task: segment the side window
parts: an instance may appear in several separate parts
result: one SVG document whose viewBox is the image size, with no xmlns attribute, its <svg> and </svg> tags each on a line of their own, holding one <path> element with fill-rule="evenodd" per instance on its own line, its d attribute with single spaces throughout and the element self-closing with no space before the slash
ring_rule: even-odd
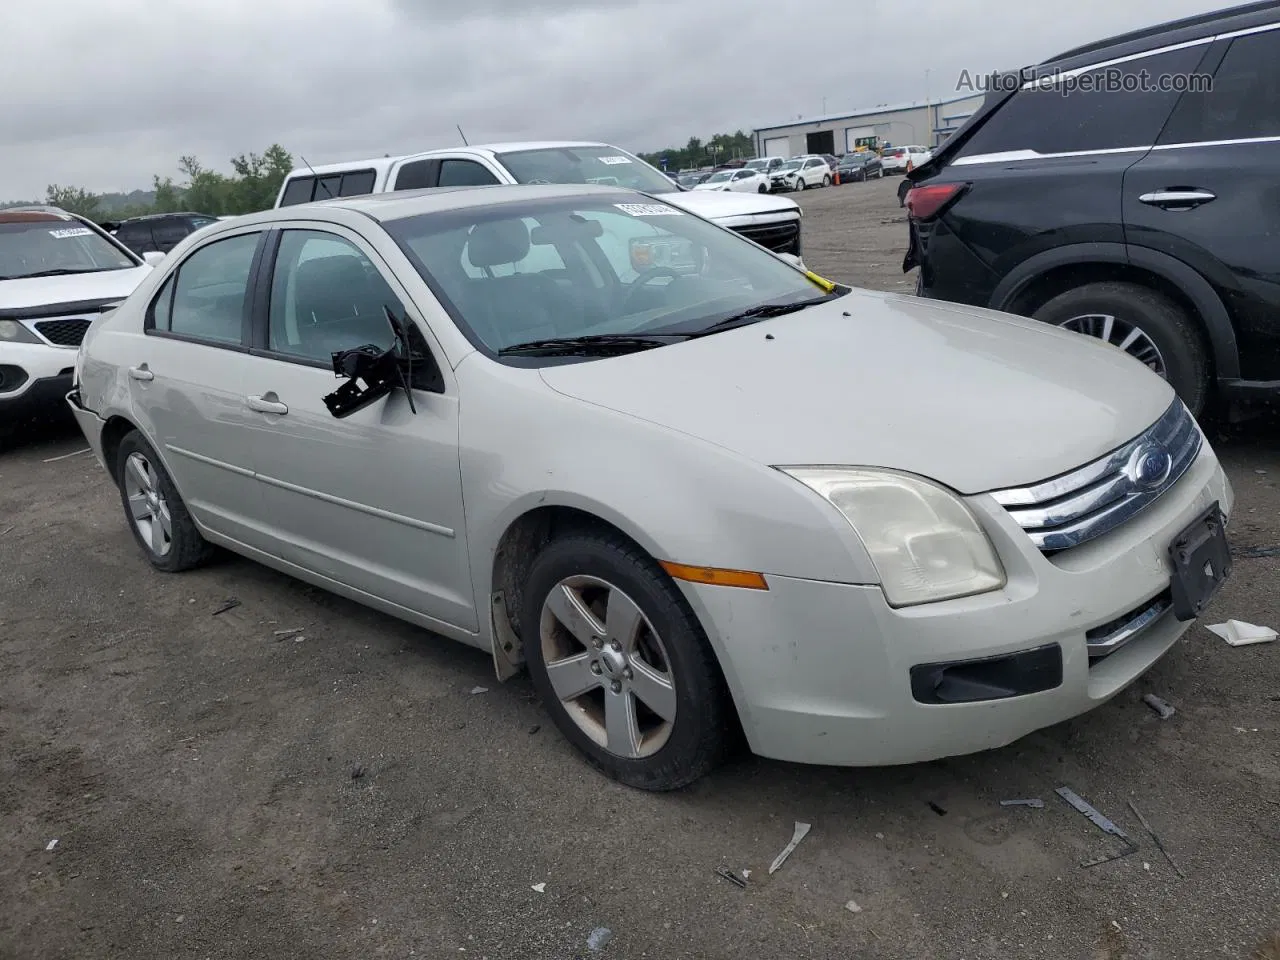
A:
<svg viewBox="0 0 1280 960">
<path fill-rule="evenodd" d="M 376 176 L 375 170 L 362 170 L 343 174 L 341 182 L 340 195 L 344 197 L 368 195 L 373 192 Z"/>
<path fill-rule="evenodd" d="M 136 223 L 123 225 L 117 232 L 116 237 L 123 244 L 138 253 L 153 251 L 157 248 L 152 241 L 152 234 L 150 226 L 144 223 Z"/>
<path fill-rule="evenodd" d="M 360 249 L 341 236 L 320 231 L 290 230 L 283 232 L 274 267 L 269 311 L 268 346 L 272 352 L 332 366 L 332 353 L 368 344 L 387 349 L 394 338 L 384 313 L 384 306 L 403 316 L 403 307 L 378 269 Z"/>
<path fill-rule="evenodd" d="M 1213 78 L 1210 90 L 1191 90 L 1183 95 L 1160 140 L 1161 144 L 1189 143 L 1280 136 L 1280 29 L 1234 38 Z"/>
<path fill-rule="evenodd" d="M 979 129 L 961 151 L 959 157 L 1030 149 L 1045 154 L 1150 146 L 1154 144 L 1174 105 L 1206 50 L 1202 44 L 1122 63 L 1072 77 L 1060 78 L 1057 85 L 1021 89 Z"/>
<path fill-rule="evenodd" d="M 175 218 L 156 222 L 152 230 L 156 245 L 162 252 L 168 252 L 192 231 L 185 222 Z"/>
<path fill-rule="evenodd" d="M 260 233 L 252 233 L 214 242 L 195 251 L 182 263 L 177 271 L 168 328 L 173 333 L 219 343 L 238 344 L 242 341 L 251 268 Z"/>
<path fill-rule="evenodd" d="M 441 162 L 438 186 L 449 186 L 488 185 L 499 183 L 498 179 L 480 164 L 469 160 L 446 159 Z"/>
<path fill-rule="evenodd" d="M 289 180 L 282 195 L 280 206 L 286 206 L 311 202 L 315 178 L 308 176 L 300 176 Z"/>
<path fill-rule="evenodd" d="M 170 321 L 176 274 L 171 274 L 162 286 L 152 302 L 150 313 L 150 327 L 155 330 L 170 331 Z"/>
<path fill-rule="evenodd" d="M 398 171 L 394 189 L 403 190 L 427 188 L 435 185 L 431 180 L 431 168 L 433 161 L 429 160 L 419 160 L 404 164 Z"/>
</svg>

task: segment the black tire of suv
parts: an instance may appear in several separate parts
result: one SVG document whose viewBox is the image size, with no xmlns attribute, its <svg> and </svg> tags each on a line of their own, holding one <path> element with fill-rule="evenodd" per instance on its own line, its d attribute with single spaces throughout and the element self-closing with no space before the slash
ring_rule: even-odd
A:
<svg viewBox="0 0 1280 960">
<path fill-rule="evenodd" d="M 1139 329 L 1150 338 L 1163 357 L 1168 381 L 1194 415 L 1199 416 L 1208 401 L 1210 390 L 1210 364 L 1204 338 L 1196 324 L 1184 310 L 1166 296 L 1145 286 L 1127 282 L 1108 281 L 1088 284 L 1059 294 L 1033 312 L 1034 319 L 1058 326 L 1076 317 L 1095 313 L 1112 315 Z"/>
<path fill-rule="evenodd" d="M 181 572 L 204 565 L 216 553 L 216 548 L 202 537 L 168 473 L 150 445 L 139 431 L 133 430 L 122 439 L 118 450 L 115 467 L 115 475 L 127 524 L 134 538 L 153 567 L 164 572 Z M 131 516 L 131 509 L 124 479 L 124 473 L 129 457 L 136 452 L 148 462 L 156 476 L 156 485 L 170 510 L 171 547 L 168 553 L 162 556 L 157 554 L 143 538 Z"/>
<path fill-rule="evenodd" d="M 651 557 L 620 535 L 588 530 L 554 539 L 536 557 L 525 583 L 520 621 L 524 652 L 530 678 L 559 730 L 598 770 L 629 787 L 658 792 L 682 789 L 705 775 L 724 761 L 735 741 L 731 701 L 714 654 L 699 622 L 672 580 Z M 620 757 L 594 742 L 569 715 L 551 685 L 540 640 L 542 610 L 546 597 L 561 581 L 576 574 L 596 577 L 624 591 L 640 608 L 660 638 L 669 660 L 677 699 L 675 720 L 667 743 L 652 756 L 637 759 Z"/>
</svg>

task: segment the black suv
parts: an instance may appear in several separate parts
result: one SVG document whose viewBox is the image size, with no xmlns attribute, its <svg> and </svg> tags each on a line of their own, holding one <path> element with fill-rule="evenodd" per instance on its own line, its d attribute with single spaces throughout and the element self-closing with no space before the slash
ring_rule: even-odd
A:
<svg viewBox="0 0 1280 960">
<path fill-rule="evenodd" d="M 128 219 L 113 225 L 116 238 L 122 243 L 136 253 L 158 252 L 167 253 L 189 234 L 202 227 L 216 222 L 217 218 L 209 215 L 197 213 L 164 213 L 144 216 Z"/>
<path fill-rule="evenodd" d="M 1280 398 L 1280 3 L 1272 0 L 1164 24 L 1072 50 L 1034 67 L 992 77 L 983 106 L 909 177 L 910 244 L 903 271 L 919 266 L 919 295 L 1012 312 L 1110 341 L 1166 377 L 1197 415 L 1212 399 Z"/>
</svg>

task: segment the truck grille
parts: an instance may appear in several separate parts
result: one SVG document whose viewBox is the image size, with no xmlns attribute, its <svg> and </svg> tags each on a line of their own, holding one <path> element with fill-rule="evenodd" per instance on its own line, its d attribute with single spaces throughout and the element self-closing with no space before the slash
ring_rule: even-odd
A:
<svg viewBox="0 0 1280 960">
<path fill-rule="evenodd" d="M 1073 548 L 1111 531 L 1150 505 L 1175 484 L 1197 458 L 1204 438 L 1182 401 L 1175 401 L 1153 426 L 1110 454 L 1069 473 L 1030 487 L 994 491 L 992 495 L 1027 533 L 1042 552 L 1051 553 Z"/>
<path fill-rule="evenodd" d="M 78 347 L 82 341 L 91 324 L 91 320 L 82 318 L 40 321 L 34 325 L 37 333 L 50 343 L 57 346 Z"/>
<path fill-rule="evenodd" d="M 733 228 L 736 232 L 777 253 L 800 255 L 800 221 L 796 219 L 780 223 L 760 224 L 747 225 Z"/>
</svg>

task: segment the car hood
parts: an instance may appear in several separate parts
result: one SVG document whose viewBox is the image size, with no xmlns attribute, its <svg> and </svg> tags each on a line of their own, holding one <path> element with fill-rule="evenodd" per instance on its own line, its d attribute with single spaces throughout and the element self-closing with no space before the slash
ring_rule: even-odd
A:
<svg viewBox="0 0 1280 960">
<path fill-rule="evenodd" d="M 781 215 L 798 218 L 800 214 L 799 206 L 794 201 L 759 193 L 729 192 L 714 190 L 694 190 L 686 192 L 675 192 L 661 195 L 662 200 L 672 205 L 709 219 L 715 220 L 734 217 L 759 217 L 763 215 Z"/>
<path fill-rule="evenodd" d="M 60 276 L 0 281 L 0 310 L 8 309 L 13 310 L 57 304 L 117 298 L 124 300 L 152 270 L 151 265 L 143 265 L 136 268 Z"/>
<path fill-rule="evenodd" d="M 560 393 L 686 433 L 767 465 L 854 465 L 890 468 L 929 477 L 965 494 L 1037 483 L 1100 457 L 1150 426 L 1175 399 L 1169 385 L 1124 353 L 1101 342 L 1010 315 L 905 296 L 859 291 L 798 313 L 670 346 L 614 358 L 543 368 L 544 382 Z"/>
</svg>

